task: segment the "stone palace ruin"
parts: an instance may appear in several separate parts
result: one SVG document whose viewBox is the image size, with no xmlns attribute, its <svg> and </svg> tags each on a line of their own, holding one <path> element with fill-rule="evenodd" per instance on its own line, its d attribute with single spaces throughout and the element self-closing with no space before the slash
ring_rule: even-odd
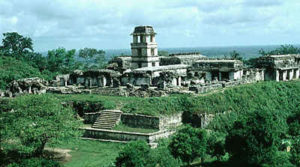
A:
<svg viewBox="0 0 300 167">
<path fill-rule="evenodd" d="M 8 96 L 10 97 L 26 93 L 32 93 L 36 94 L 48 92 L 63 93 L 97 93 L 105 95 L 138 96 L 144 97 L 147 96 L 162 96 L 171 93 L 201 93 L 225 87 L 254 82 L 268 80 L 285 81 L 299 78 L 300 59 L 300 55 L 267 55 L 259 58 L 260 68 L 248 68 L 244 66 L 242 62 L 238 60 L 215 58 L 209 58 L 199 53 L 184 53 L 172 54 L 168 56 L 159 56 L 157 45 L 155 38 L 156 34 L 154 30 L 151 26 L 137 26 L 131 34 L 133 38 L 131 45 L 132 56 L 122 56 L 113 58 L 109 63 L 106 69 L 93 70 L 83 71 L 77 70 L 69 74 L 57 76 L 54 80 L 49 83 L 38 78 L 21 79 L 11 83 L 8 90 L 0 92 L 0 96 Z"/>
</svg>

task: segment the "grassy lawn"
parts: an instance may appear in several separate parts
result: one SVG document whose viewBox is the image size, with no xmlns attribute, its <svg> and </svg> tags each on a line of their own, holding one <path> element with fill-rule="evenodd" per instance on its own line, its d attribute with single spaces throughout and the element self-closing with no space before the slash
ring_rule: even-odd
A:
<svg viewBox="0 0 300 167">
<path fill-rule="evenodd" d="M 124 144 L 118 143 L 102 142 L 98 141 L 86 140 L 81 139 L 77 141 L 64 142 L 60 145 L 56 145 L 55 148 L 69 149 L 72 150 L 70 153 L 72 157 L 70 161 L 63 164 L 67 167 L 105 167 L 114 162 L 115 158 L 117 157 L 119 152 Z"/>
<path fill-rule="evenodd" d="M 132 132 L 145 133 L 151 133 L 159 131 L 158 129 L 151 129 L 139 128 L 135 128 L 127 126 L 123 124 L 120 124 L 116 126 L 112 129 L 115 130 L 128 132 Z"/>
</svg>

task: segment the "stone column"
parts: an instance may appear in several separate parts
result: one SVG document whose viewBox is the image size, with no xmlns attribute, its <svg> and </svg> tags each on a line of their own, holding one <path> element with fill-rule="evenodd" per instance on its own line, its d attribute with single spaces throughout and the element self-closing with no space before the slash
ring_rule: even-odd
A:
<svg viewBox="0 0 300 167">
<path fill-rule="evenodd" d="M 294 76 L 293 77 L 294 73 L 294 70 L 293 69 L 289 71 L 289 80 L 292 80 Z"/>
<path fill-rule="evenodd" d="M 285 71 L 282 71 L 283 81 L 286 81 L 287 79 L 287 70 L 283 70 Z"/>
<path fill-rule="evenodd" d="M 219 76 L 218 80 L 221 81 L 222 81 L 222 74 L 223 73 L 219 72 Z"/>
<path fill-rule="evenodd" d="M 30 84 L 28 87 L 28 93 L 31 94 L 32 92 L 32 88 Z"/>
<path fill-rule="evenodd" d="M 181 86 L 182 78 L 180 77 L 178 77 L 178 86 Z"/>
<path fill-rule="evenodd" d="M 294 69 L 296 70 L 295 74 L 295 76 L 296 74 L 295 79 L 299 79 L 299 69 Z"/>
<path fill-rule="evenodd" d="M 280 74 L 279 70 L 276 70 L 276 81 L 280 81 Z"/>
<path fill-rule="evenodd" d="M 93 82 L 92 78 L 89 78 L 89 87 L 92 87 L 93 86 Z"/>
</svg>

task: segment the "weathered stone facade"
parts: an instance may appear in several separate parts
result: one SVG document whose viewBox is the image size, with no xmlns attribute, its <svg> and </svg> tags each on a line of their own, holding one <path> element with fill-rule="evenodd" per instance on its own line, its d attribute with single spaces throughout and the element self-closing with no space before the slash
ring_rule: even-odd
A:
<svg viewBox="0 0 300 167">
<path fill-rule="evenodd" d="M 284 81 L 295 79 L 299 79 L 300 61 L 300 55 L 290 54 L 288 55 L 268 55 L 260 57 L 259 60 L 260 66 L 266 69 L 265 76 L 265 80 L 269 80 Z"/>
</svg>

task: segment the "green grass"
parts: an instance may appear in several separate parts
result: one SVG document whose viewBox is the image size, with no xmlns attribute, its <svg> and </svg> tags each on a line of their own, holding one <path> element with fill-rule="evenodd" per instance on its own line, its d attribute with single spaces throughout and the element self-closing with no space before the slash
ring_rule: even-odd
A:
<svg viewBox="0 0 300 167">
<path fill-rule="evenodd" d="M 190 111 L 198 113 L 222 113 L 226 111 L 230 111 L 255 110 L 261 109 L 261 107 L 267 107 L 271 109 L 280 109 L 285 110 L 290 108 L 288 103 L 297 103 L 300 99 L 300 81 L 278 82 L 263 82 L 243 85 L 214 92 L 198 96 L 174 95 L 167 97 L 152 97 L 146 98 L 130 97 L 105 96 L 93 94 L 65 95 L 55 95 L 63 101 L 73 101 L 91 103 L 99 103 L 100 107 L 99 108 L 92 106 L 86 107 L 86 111 L 90 111 L 95 108 L 100 109 L 119 109 L 126 113 L 140 114 L 157 116 L 164 115 L 169 115 L 184 111 Z"/>
<path fill-rule="evenodd" d="M 123 124 L 120 124 L 116 126 L 112 129 L 115 130 L 127 132 L 131 132 L 146 133 L 152 133 L 160 131 L 157 129 L 151 129 L 139 128 L 135 128 L 127 126 Z"/>
<path fill-rule="evenodd" d="M 64 142 L 60 144 L 55 146 L 55 148 L 69 149 L 73 150 L 70 153 L 72 156 L 70 161 L 64 164 L 67 167 L 105 167 L 109 165 L 114 162 L 116 157 L 117 157 L 119 152 L 124 145 L 125 144 L 117 143 L 104 142 L 89 140 L 85 140 L 81 139 L 77 141 Z"/>
</svg>

